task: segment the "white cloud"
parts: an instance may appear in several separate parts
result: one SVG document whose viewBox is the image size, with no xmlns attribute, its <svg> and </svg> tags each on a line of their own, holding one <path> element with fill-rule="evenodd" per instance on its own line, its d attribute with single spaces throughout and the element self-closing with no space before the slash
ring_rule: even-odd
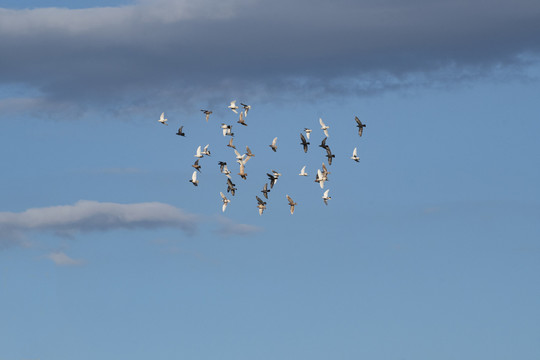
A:
<svg viewBox="0 0 540 360">
<path fill-rule="evenodd" d="M 237 236 L 247 236 L 262 231 L 263 229 L 259 227 L 251 225 L 246 224 L 242 224 L 236 223 L 229 219 L 222 216 L 219 216 L 217 219 L 219 226 L 216 231 L 219 235 L 224 237 Z"/>
<path fill-rule="evenodd" d="M 71 258 L 63 252 L 57 251 L 59 252 L 52 252 L 45 256 L 53 261 L 56 265 L 61 266 L 75 266 L 82 265 L 86 262 L 80 259 L 75 259 Z"/>
<path fill-rule="evenodd" d="M 124 229 L 172 227 L 181 229 L 189 233 L 195 231 L 199 220 L 197 216 L 188 213 L 171 205 L 156 202 L 125 204 L 81 200 L 73 205 L 69 205 L 40 208 L 32 208 L 20 213 L 6 212 L 0 212 L 0 244 L 6 245 L 18 241 L 23 233 L 35 231 L 48 231 L 58 234 L 74 234 L 80 232 L 105 231 L 119 229 Z"/>
</svg>

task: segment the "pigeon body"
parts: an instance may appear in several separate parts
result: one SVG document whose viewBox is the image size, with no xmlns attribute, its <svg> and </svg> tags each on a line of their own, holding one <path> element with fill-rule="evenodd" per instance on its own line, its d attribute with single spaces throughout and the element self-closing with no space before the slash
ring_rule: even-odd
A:
<svg viewBox="0 0 540 360">
<path fill-rule="evenodd" d="M 201 109 L 201 113 L 202 111 L 205 115 L 206 121 L 208 122 L 210 114 L 212 114 L 212 111 L 203 109 Z"/>
<path fill-rule="evenodd" d="M 222 212 L 225 212 L 227 206 L 230 201 L 221 191 L 220 194 L 222 198 L 223 205 L 222 206 Z"/>
<path fill-rule="evenodd" d="M 357 148 L 355 147 L 353 151 L 353 153 L 351 159 L 357 162 L 359 162 L 359 158 L 357 154 Z"/>
<path fill-rule="evenodd" d="M 258 202 L 257 208 L 259 209 L 259 215 L 262 215 L 264 210 L 266 209 L 266 202 L 265 202 L 257 196 L 256 197 L 256 198 Z"/>
<path fill-rule="evenodd" d="M 297 205 L 289 195 L 286 195 L 286 199 L 287 198 L 289 203 L 291 215 L 292 214 L 294 213 L 295 205 Z"/>
<path fill-rule="evenodd" d="M 269 145 L 274 152 L 278 151 L 277 150 L 277 138 L 276 136 L 273 140 L 271 145 Z"/>
<path fill-rule="evenodd" d="M 302 133 L 300 133 L 301 143 L 300 143 L 303 147 L 305 153 L 307 153 L 308 149 L 308 145 L 311 143 L 309 141 L 308 143 L 305 137 L 304 137 Z"/>
<path fill-rule="evenodd" d="M 231 101 L 229 106 L 227 107 L 230 109 L 235 113 L 238 114 L 237 109 L 239 108 L 236 104 L 236 100 L 232 101 Z"/>
<path fill-rule="evenodd" d="M 165 125 L 168 125 L 167 120 L 169 120 L 165 118 L 164 112 L 163 112 L 158 120 L 161 123 Z"/>
<path fill-rule="evenodd" d="M 183 126 L 180 126 L 176 134 L 177 135 L 181 136 L 185 136 L 185 133 L 181 130 L 183 130 Z"/>
<path fill-rule="evenodd" d="M 190 179 L 189 182 L 192 182 L 194 186 L 198 186 L 198 182 L 199 182 L 197 179 L 197 171 L 194 171 L 192 175 L 191 181 Z"/>
<path fill-rule="evenodd" d="M 327 204 L 328 206 L 328 202 L 326 202 L 332 198 L 327 194 L 329 193 L 329 189 L 327 189 L 324 193 L 322 199 L 323 197 L 323 200 L 326 206 Z"/>
<path fill-rule="evenodd" d="M 357 124 L 356 126 L 358 127 L 358 133 L 360 137 L 362 136 L 363 132 L 363 128 L 367 126 L 361 122 L 358 117 L 355 116 L 355 120 Z"/>
<path fill-rule="evenodd" d="M 267 199 L 268 199 L 268 192 L 272 191 L 270 190 L 268 190 L 268 185 L 269 184 L 265 183 L 263 189 L 260 191 L 262 192 L 264 197 Z"/>
<path fill-rule="evenodd" d="M 321 117 L 319 120 L 321 127 L 321 128 L 323 131 L 326 137 L 330 137 L 329 136 L 328 132 L 329 126 L 327 126 L 323 121 Z"/>
</svg>

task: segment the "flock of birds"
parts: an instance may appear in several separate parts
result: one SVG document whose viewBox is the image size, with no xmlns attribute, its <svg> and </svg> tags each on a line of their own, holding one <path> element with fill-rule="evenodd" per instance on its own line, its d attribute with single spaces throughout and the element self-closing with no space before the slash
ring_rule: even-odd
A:
<svg viewBox="0 0 540 360">
<path fill-rule="evenodd" d="M 245 168 L 247 163 L 254 155 L 247 145 L 245 154 L 240 154 L 233 142 L 235 134 L 232 131 L 232 125 L 221 123 L 222 134 L 231 138 L 226 146 L 233 149 L 240 169 L 238 174 L 242 179 L 247 180 L 247 175 Z M 201 166 L 198 161 L 205 156 L 210 156 L 209 143 L 203 148 L 199 145 L 194 156 L 197 159 L 192 166 L 195 169 L 189 182 L 196 186 L 200 183 L 196 174 L 201 171 Z M 248 126 L 246 119 L 251 106 L 240 102 L 242 109 L 237 105 L 236 100 L 230 102 L 229 109 L 240 117 L 237 123 L 243 126 Z M 319 146 L 325 150 L 328 166 L 332 165 L 332 160 L 335 156 L 326 142 L 329 136 L 328 130 L 330 126 L 326 125 L 320 117 L 319 119 L 321 129 L 324 133 L 325 137 Z M 271 173 L 267 173 L 269 182 L 265 183 L 261 191 L 263 198 L 268 199 L 268 194 L 274 186 L 279 178 L 282 174 L 272 169 Z M 227 177 L 227 192 L 234 196 L 237 189 L 232 181 L 231 172 L 224 161 L 219 161 L 220 172 Z M 318 168 L 315 178 L 315 182 L 319 183 L 321 189 L 324 189 L 324 185 L 330 173 L 323 161 L 322 170 Z M 310 143 L 309 141 L 312 130 L 307 127 L 300 134 L 300 143 L 304 152 L 307 153 Z M 268 203 L 256 195 L 257 205 L 259 215 L 262 215 Z M 221 191 L 220 193 L 222 200 L 222 211 L 225 212 L 227 206 L 231 201 Z M 358 129 L 358 136 L 362 136 L 365 125 L 355 116 L 356 125 Z M 297 203 L 288 195 L 286 195 L 290 209 L 290 213 L 293 214 Z M 330 189 L 326 189 L 323 194 L 322 198 L 326 206 L 331 198 L 329 194 Z M 273 152 L 277 152 L 278 148 L 277 141 L 278 137 L 275 137 L 269 146 Z M 357 153 L 357 148 L 355 147 L 350 158 L 356 162 L 360 162 Z M 168 120 L 163 112 L 158 120 L 161 124 L 168 125 Z M 201 109 L 208 123 L 212 110 Z M 179 136 L 186 136 L 181 125 L 175 134 Z M 298 176 L 309 176 L 306 172 L 306 166 L 303 166 Z"/>
</svg>

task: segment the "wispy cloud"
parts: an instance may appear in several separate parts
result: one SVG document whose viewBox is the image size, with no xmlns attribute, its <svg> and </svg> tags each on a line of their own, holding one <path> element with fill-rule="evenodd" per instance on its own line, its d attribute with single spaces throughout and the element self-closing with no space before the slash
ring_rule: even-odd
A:
<svg viewBox="0 0 540 360">
<path fill-rule="evenodd" d="M 86 262 L 85 261 L 80 259 L 73 259 L 63 252 L 59 251 L 55 252 L 52 252 L 46 255 L 47 258 L 53 261 L 56 265 L 61 266 L 77 266 L 82 265 Z"/>
<path fill-rule="evenodd" d="M 28 232 L 45 231 L 58 234 L 73 235 L 81 232 L 104 231 L 120 229 L 134 229 L 141 228 L 152 229 L 164 227 L 178 228 L 186 232 L 191 233 L 195 231 L 199 220 L 198 216 L 189 213 L 170 205 L 156 202 L 124 204 L 80 200 L 73 205 L 69 205 L 40 208 L 32 208 L 20 213 L 6 212 L 0 212 L 0 244 L 6 246 L 19 242 L 23 235 Z"/>
<path fill-rule="evenodd" d="M 113 111 L 117 106 L 134 109 L 156 102 L 183 99 L 185 106 L 199 97 L 226 91 L 244 94 L 283 93 L 284 89 L 301 94 L 312 89 L 319 92 L 346 91 L 377 92 L 410 84 L 411 74 L 439 74 L 444 81 L 452 81 L 452 76 L 446 77 L 448 69 L 460 79 L 463 73 L 486 73 L 486 69 L 525 64 L 523 54 L 539 55 L 540 47 L 536 34 L 540 33 L 540 2 L 532 0 L 499 0 L 494 2 L 457 0 L 451 2 L 424 0 L 407 1 L 339 0 L 331 2 L 320 0 L 271 1 L 253 0 L 198 1 L 144 0 L 129 6 L 82 9 L 45 8 L 18 10 L 0 9 L 0 46 L 3 50 L 0 60 L 0 85 L 20 84 L 31 89 L 29 98 L 19 93 L 17 99 L 5 100 L 3 106 L 30 106 L 34 110 L 75 112 L 97 102 L 104 108 Z"/>
<path fill-rule="evenodd" d="M 216 231 L 219 235 L 223 237 L 240 236 L 248 236 L 254 234 L 263 230 L 262 228 L 256 226 L 245 224 L 236 223 L 230 219 L 222 216 L 217 217 L 218 228 Z"/>
</svg>

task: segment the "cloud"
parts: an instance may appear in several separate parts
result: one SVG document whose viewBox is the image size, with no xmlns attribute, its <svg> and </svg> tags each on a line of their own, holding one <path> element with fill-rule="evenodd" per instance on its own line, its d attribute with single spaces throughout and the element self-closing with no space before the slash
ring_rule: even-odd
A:
<svg viewBox="0 0 540 360">
<path fill-rule="evenodd" d="M 108 109 L 120 106 L 134 110 L 182 96 L 185 105 L 224 92 L 251 95 L 271 92 L 275 94 L 284 92 L 304 93 L 309 89 L 322 92 L 343 91 L 371 92 L 407 85 L 414 74 L 437 74 L 453 68 L 460 77 L 462 71 L 483 72 L 492 67 L 522 66 L 528 53 L 533 59 L 540 50 L 537 35 L 540 31 L 540 4 L 537 0 L 453 1 L 416 0 L 412 1 L 339 0 L 332 2 L 320 0 L 273 1 L 251 0 L 198 1 L 144 0 L 129 6 L 78 9 L 44 8 L 18 10 L 0 9 L 0 46 L 3 50 L 0 59 L 0 85 L 23 85 L 33 89 L 33 96 L 4 102 L 22 105 L 28 103 L 47 112 L 70 110 L 74 103 L 83 112 L 85 105 L 97 103 Z"/>
<path fill-rule="evenodd" d="M 216 231 L 219 235 L 223 237 L 240 236 L 248 236 L 258 232 L 262 231 L 262 228 L 255 226 L 246 224 L 242 224 L 236 223 L 229 219 L 222 216 L 218 216 L 217 221 L 219 225 L 218 229 Z"/>
<path fill-rule="evenodd" d="M 57 251 L 59 252 L 52 252 L 45 256 L 53 261 L 56 265 L 61 266 L 77 266 L 82 265 L 86 262 L 80 259 L 73 259 L 71 258 L 63 252 Z"/>
<path fill-rule="evenodd" d="M 188 233 L 192 233 L 196 230 L 199 218 L 173 206 L 157 202 L 129 204 L 122 204 L 81 200 L 73 205 L 69 205 L 40 208 L 32 208 L 20 213 L 6 212 L 0 212 L 0 245 L 7 246 L 20 242 L 22 235 L 28 232 L 45 231 L 61 235 L 72 236 L 77 233 L 123 229 L 136 229 L 140 228 L 151 229 L 166 227 L 178 228 Z"/>
</svg>

